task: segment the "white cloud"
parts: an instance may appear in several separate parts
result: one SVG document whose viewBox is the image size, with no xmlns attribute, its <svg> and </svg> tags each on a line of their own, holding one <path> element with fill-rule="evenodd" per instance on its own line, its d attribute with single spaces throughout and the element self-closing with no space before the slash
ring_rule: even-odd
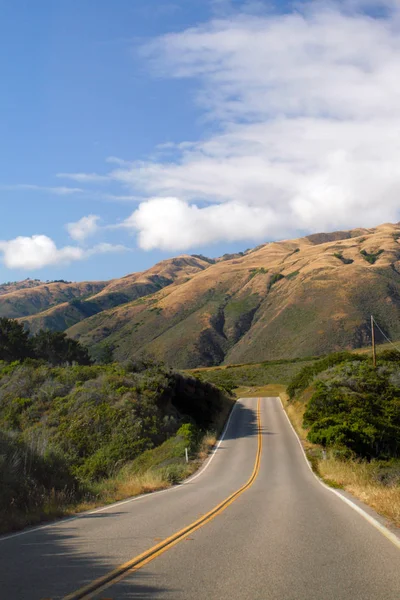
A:
<svg viewBox="0 0 400 600">
<path fill-rule="evenodd" d="M 183 250 L 194 245 L 206 245 L 220 239 L 229 241 L 234 240 L 257 239 L 262 237 L 266 226 L 271 226 L 275 220 L 275 216 L 273 212 L 262 207 L 256 206 L 248 206 L 236 202 L 214 205 L 201 209 L 194 205 L 189 205 L 183 201 L 173 197 L 169 198 L 155 198 L 141 204 L 135 212 L 125 221 L 124 227 L 133 228 L 139 231 L 139 246 L 147 251 L 153 248 Z M 281 235 L 285 229 L 281 228 Z"/>
<path fill-rule="evenodd" d="M 119 244 L 116 245 L 108 243 L 102 243 L 96 245 L 92 248 L 86 250 L 85 255 L 90 256 L 98 254 L 113 253 L 129 251 L 129 249 L 123 245 Z"/>
<path fill-rule="evenodd" d="M 257 16 L 239 15 L 162 37 L 146 47 L 144 54 L 159 71 L 176 78 L 194 78 L 200 83 L 199 104 L 205 115 L 217 125 L 217 132 L 202 141 L 174 145 L 174 159 L 123 164 L 109 174 L 114 180 L 151 198 L 142 203 L 124 225 L 139 232 L 139 244 L 143 248 L 183 249 L 222 240 L 271 239 L 303 232 L 357 226 L 373 226 L 383 221 L 399 221 L 400 175 L 400 24 L 397 2 L 380 2 L 389 10 L 376 19 L 360 10 L 374 7 L 367 1 L 349 0 L 345 2 L 312 2 L 301 5 L 292 14 Z"/>
<path fill-rule="evenodd" d="M 79 242 L 82 242 L 89 237 L 93 235 L 98 231 L 99 227 L 98 223 L 100 219 L 100 217 L 96 215 L 89 215 L 81 218 L 79 221 L 73 223 L 69 223 L 65 226 L 71 238 Z"/>
<path fill-rule="evenodd" d="M 68 246 L 62 248 L 58 248 L 52 239 L 45 235 L 34 235 L 31 237 L 25 237 L 21 236 L 9 241 L 0 241 L 0 253 L 3 253 L 2 260 L 3 264 L 8 268 L 13 269 L 36 270 L 44 267 L 62 264 L 68 264 L 74 261 L 82 260 L 96 254 L 127 250 L 122 245 L 100 244 L 90 249 L 86 250 L 78 247 Z"/>
<path fill-rule="evenodd" d="M 24 237 L 20 236 L 10 241 L 0 241 L 0 250 L 3 254 L 3 262 L 7 268 L 21 268 L 29 270 L 39 269 L 45 266 L 67 263 L 83 258 L 83 249 L 70 246 L 58 249 L 52 239 L 44 235 L 35 235 L 31 237 Z"/>
<path fill-rule="evenodd" d="M 1 185 L 0 189 L 12 191 L 24 190 L 31 191 L 36 191 L 49 193 L 59 195 L 68 195 L 82 193 L 84 190 L 80 188 L 73 188 L 62 186 L 53 187 L 36 185 L 34 184 L 17 184 L 13 185 Z"/>
<path fill-rule="evenodd" d="M 108 176 L 101 175 L 94 173 L 58 173 L 56 176 L 59 178 L 64 178 L 73 180 L 82 183 L 94 183 L 105 182 L 109 180 Z"/>
</svg>

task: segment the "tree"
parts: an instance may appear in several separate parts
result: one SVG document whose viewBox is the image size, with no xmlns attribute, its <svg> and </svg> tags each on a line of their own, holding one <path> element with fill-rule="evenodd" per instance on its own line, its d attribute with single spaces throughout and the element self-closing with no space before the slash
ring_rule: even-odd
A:
<svg viewBox="0 0 400 600">
<path fill-rule="evenodd" d="M 114 347 L 107 343 L 105 343 L 101 348 L 98 354 L 96 362 L 103 365 L 110 364 L 114 361 L 113 353 Z"/>
<path fill-rule="evenodd" d="M 32 356 L 32 349 L 28 332 L 25 331 L 23 325 L 15 320 L 4 318 L 0 318 L 0 360 L 10 362 L 27 358 Z"/>
<path fill-rule="evenodd" d="M 58 365 L 66 363 L 72 364 L 73 362 L 83 365 L 90 365 L 91 362 L 87 348 L 83 346 L 78 342 L 70 338 L 63 332 L 54 332 L 42 330 L 32 338 L 32 343 L 35 358 L 43 359 L 53 365 Z"/>
</svg>

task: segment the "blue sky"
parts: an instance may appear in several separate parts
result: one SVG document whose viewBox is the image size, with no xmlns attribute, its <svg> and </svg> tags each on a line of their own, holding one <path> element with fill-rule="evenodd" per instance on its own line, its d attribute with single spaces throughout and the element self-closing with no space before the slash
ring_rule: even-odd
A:
<svg viewBox="0 0 400 600">
<path fill-rule="evenodd" d="M 0 1 L 0 71 L 3 84 L 0 99 L 0 198 L 2 213 L 0 228 L 0 282 L 34 276 L 43 279 L 108 279 L 148 267 L 163 258 L 183 253 L 203 253 L 213 256 L 246 248 L 268 240 L 299 235 L 311 231 L 373 224 L 397 219 L 399 141 L 391 135 L 400 118 L 398 17 L 397 2 L 309 2 L 297 4 L 219 0 L 117 0 L 43 0 L 35 1 Z"/>
</svg>

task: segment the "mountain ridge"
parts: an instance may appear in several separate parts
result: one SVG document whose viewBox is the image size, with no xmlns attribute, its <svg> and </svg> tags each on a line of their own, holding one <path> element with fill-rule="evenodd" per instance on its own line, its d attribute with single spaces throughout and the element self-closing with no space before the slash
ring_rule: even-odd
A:
<svg viewBox="0 0 400 600">
<path fill-rule="evenodd" d="M 133 358 L 144 352 L 149 353 L 175 367 L 188 368 L 285 358 L 295 358 L 362 346 L 369 343 L 369 315 L 374 313 L 385 333 L 394 339 L 400 338 L 400 225 L 387 223 L 374 228 L 314 234 L 301 238 L 267 243 L 241 253 L 213 259 L 197 255 L 185 255 L 164 261 L 142 273 L 134 273 L 123 278 L 101 283 L 100 289 L 86 298 L 77 297 L 33 314 L 22 316 L 21 320 L 34 331 L 44 327 L 64 329 L 72 337 L 88 345 L 95 356 L 100 356 L 105 346 L 112 349 L 115 358 L 121 360 Z"/>
</svg>

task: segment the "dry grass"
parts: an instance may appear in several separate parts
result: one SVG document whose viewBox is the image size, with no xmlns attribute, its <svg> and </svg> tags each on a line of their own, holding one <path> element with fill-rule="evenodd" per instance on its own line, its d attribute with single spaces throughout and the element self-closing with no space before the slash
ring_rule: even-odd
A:
<svg viewBox="0 0 400 600">
<path fill-rule="evenodd" d="M 204 461 L 207 457 L 215 445 L 218 439 L 216 433 L 210 432 L 205 435 L 201 443 L 199 448 L 198 457 L 200 461 Z"/>
<path fill-rule="evenodd" d="M 268 385 L 252 387 L 249 386 L 236 388 L 235 391 L 235 395 L 238 397 L 277 397 L 285 393 L 286 386 L 278 384 L 268 384 Z"/>
<path fill-rule="evenodd" d="M 374 476 L 375 472 L 375 468 L 373 463 L 349 461 L 340 461 L 333 457 L 329 457 L 325 460 L 318 461 L 318 469 L 321 476 L 325 479 L 331 480 L 373 508 L 379 513 L 390 519 L 398 526 L 400 526 L 400 490 L 398 486 L 392 486 L 384 485 L 376 481 Z"/>
<path fill-rule="evenodd" d="M 73 506 L 73 512 L 81 512 L 93 509 L 99 506 L 110 504 L 128 498 L 168 488 L 172 485 L 161 472 L 150 470 L 140 475 L 132 476 L 125 478 L 116 478 L 107 480 L 99 484 L 98 494 L 96 498 L 85 501 Z"/>
<path fill-rule="evenodd" d="M 376 463 L 368 463 L 364 461 L 348 460 L 341 460 L 330 455 L 325 459 L 319 458 L 321 448 L 307 441 L 307 431 L 302 426 L 305 403 L 297 401 L 290 403 L 286 394 L 281 394 L 284 407 L 306 451 L 313 456 L 311 462 L 314 470 L 326 483 L 335 487 L 341 487 L 400 527 L 400 488 L 396 486 L 385 485 L 376 478 L 377 467 Z"/>
</svg>

